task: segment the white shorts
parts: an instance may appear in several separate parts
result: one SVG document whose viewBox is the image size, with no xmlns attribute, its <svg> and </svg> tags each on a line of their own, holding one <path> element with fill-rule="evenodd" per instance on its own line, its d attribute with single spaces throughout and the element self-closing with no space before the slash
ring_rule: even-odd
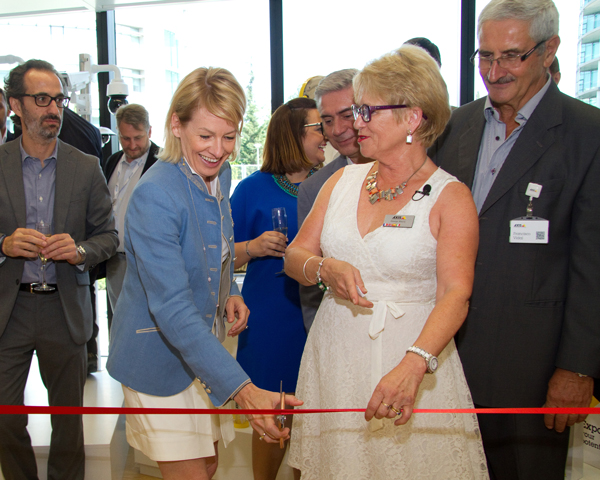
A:
<svg viewBox="0 0 600 480">
<path fill-rule="evenodd" d="M 142 414 L 128 415 L 126 417 L 126 435 L 128 443 L 154 461 L 178 461 L 215 456 L 214 442 L 223 439 L 225 447 L 235 438 L 232 415 L 184 414 L 146 415 Z M 134 408 L 144 407 L 149 408 L 200 408 L 215 409 L 200 382 L 196 379 L 187 389 L 176 395 L 164 397 L 144 394 L 123 386 L 125 407 Z"/>
</svg>

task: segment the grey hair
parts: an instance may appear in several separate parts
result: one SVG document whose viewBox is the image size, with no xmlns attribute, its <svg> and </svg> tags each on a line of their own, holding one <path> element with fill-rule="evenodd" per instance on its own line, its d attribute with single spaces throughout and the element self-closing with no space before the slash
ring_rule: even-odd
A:
<svg viewBox="0 0 600 480">
<path fill-rule="evenodd" d="M 359 72 L 359 70 L 354 68 L 350 68 L 333 72 L 322 79 L 319 83 L 315 91 L 315 100 L 317 104 L 317 108 L 320 109 L 320 105 L 322 96 L 329 93 L 340 91 L 352 86 L 353 79 Z"/>
<path fill-rule="evenodd" d="M 143 130 L 147 132 L 150 130 L 149 113 L 142 105 L 136 104 L 129 104 L 119 107 L 116 113 L 117 127 L 119 128 L 122 123 L 128 124 L 139 130 Z"/>
<path fill-rule="evenodd" d="M 559 27 L 559 15 L 556 6 L 552 0 L 492 0 L 482 11 L 479 17 L 477 32 L 479 38 L 481 37 L 482 27 L 485 21 L 499 21 L 509 19 L 519 20 L 529 23 L 529 36 L 536 43 L 547 40 L 553 36 L 558 35 Z M 540 46 L 539 52 L 544 51 L 544 46 Z"/>
</svg>

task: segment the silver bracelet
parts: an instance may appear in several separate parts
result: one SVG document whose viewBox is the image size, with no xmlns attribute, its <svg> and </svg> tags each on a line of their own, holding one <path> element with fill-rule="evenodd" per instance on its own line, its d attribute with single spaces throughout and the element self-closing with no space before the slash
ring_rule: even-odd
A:
<svg viewBox="0 0 600 480">
<path fill-rule="evenodd" d="M 315 282 L 311 282 L 309 278 L 307 276 L 305 271 L 308 261 L 314 258 L 315 258 L 319 257 L 317 255 L 313 255 L 306 260 L 303 267 L 303 274 L 305 278 L 311 285 L 315 285 L 317 283 Z"/>
<path fill-rule="evenodd" d="M 251 241 L 252 240 L 248 240 L 245 245 L 245 251 L 248 256 L 252 259 L 256 258 L 258 257 L 252 256 L 249 252 L 249 244 Z"/>
<path fill-rule="evenodd" d="M 317 286 L 321 289 L 321 291 L 325 292 L 328 290 L 328 286 L 325 285 L 320 275 L 321 269 L 325 260 L 333 257 L 324 257 L 319 264 L 316 274 L 316 282 Z"/>
</svg>

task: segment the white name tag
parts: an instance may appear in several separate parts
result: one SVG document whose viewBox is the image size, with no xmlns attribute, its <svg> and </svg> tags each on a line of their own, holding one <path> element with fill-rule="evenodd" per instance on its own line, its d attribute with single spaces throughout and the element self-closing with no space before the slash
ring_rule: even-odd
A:
<svg viewBox="0 0 600 480">
<path fill-rule="evenodd" d="M 549 221 L 538 217 L 521 217 L 510 221 L 510 234 L 509 243 L 547 244 L 549 240 Z"/>
<path fill-rule="evenodd" d="M 412 228 L 414 222 L 415 216 L 413 215 L 386 215 L 384 220 L 383 227 L 409 228 Z"/>
</svg>

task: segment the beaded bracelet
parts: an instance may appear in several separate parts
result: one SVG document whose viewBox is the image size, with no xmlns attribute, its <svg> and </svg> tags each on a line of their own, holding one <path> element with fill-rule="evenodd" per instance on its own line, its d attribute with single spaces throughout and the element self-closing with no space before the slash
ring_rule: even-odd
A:
<svg viewBox="0 0 600 480">
<path fill-rule="evenodd" d="M 316 282 L 311 282 L 309 278 L 307 277 L 306 272 L 306 268 L 308 261 L 314 258 L 316 258 L 319 256 L 313 255 L 306 260 L 303 267 L 303 274 L 306 280 L 312 285 L 316 284 Z"/>
<path fill-rule="evenodd" d="M 249 252 L 249 244 L 251 241 L 252 240 L 248 240 L 245 245 L 245 250 L 247 255 L 252 259 L 256 258 L 258 257 L 252 256 Z"/>
<path fill-rule="evenodd" d="M 316 283 L 319 288 L 320 288 L 322 292 L 327 292 L 328 288 L 324 283 L 320 275 L 321 269 L 325 260 L 332 257 L 324 257 L 319 264 L 316 274 Z"/>
</svg>

